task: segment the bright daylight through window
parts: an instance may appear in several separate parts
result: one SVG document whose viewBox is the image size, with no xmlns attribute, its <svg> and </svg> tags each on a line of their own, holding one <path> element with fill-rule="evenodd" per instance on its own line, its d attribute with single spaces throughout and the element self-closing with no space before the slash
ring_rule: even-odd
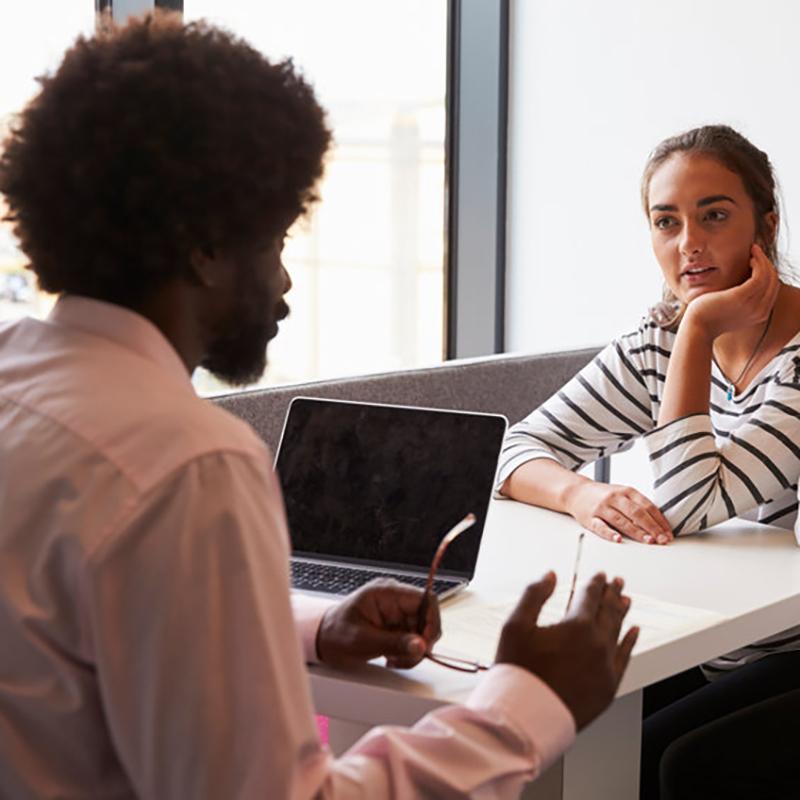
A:
<svg viewBox="0 0 800 800">
<path fill-rule="evenodd" d="M 81 33 L 90 33 L 94 30 L 95 16 L 93 3 L 89 0 L 65 2 L 61 0 L 38 0 L 34 3 L 15 3 L 12 22 L 10 12 L 6 14 L 6 24 L 0 26 L 0 142 L 4 139 L 13 117 L 39 88 L 35 78 L 56 67 L 65 49 Z M 53 298 L 37 291 L 33 274 L 25 269 L 27 261 L 20 251 L 11 231 L 11 225 L 3 220 L 8 212 L 0 196 L 0 321 L 18 318 L 26 315 L 45 316 L 52 305 Z"/>
<path fill-rule="evenodd" d="M 442 0 L 407 0 L 401 4 L 363 0 L 268 2 L 257 4 L 247 0 L 184 0 L 185 19 L 207 18 L 243 36 L 270 57 L 292 56 L 327 109 L 335 140 L 320 190 L 322 200 L 308 221 L 296 225 L 285 245 L 284 260 L 294 285 L 286 300 L 293 311 L 270 348 L 265 383 L 279 383 L 435 363 L 443 358 L 444 256 L 444 182 L 447 3 Z M 196 375 L 195 383 L 202 392 L 219 388 L 209 376 Z"/>
<path fill-rule="evenodd" d="M 435 363 L 444 357 L 444 187 L 447 3 L 443 0 L 408 0 L 400 4 L 355 0 L 325 3 L 314 0 L 252 2 L 248 0 L 184 0 L 184 19 L 206 18 L 245 38 L 272 59 L 291 56 L 315 89 L 335 134 L 320 192 L 322 202 L 308 219 L 293 227 L 283 255 L 294 285 L 287 299 L 292 310 L 271 350 L 263 385 Z M 5 126 L 36 89 L 34 77 L 56 66 L 63 51 L 77 34 L 94 30 L 94 9 L 91 0 L 65 3 L 60 0 L 41 0 L 34 4 L 17 4 L 13 24 L 0 28 L 0 126 Z M 0 321 L 25 314 L 46 315 L 53 299 L 38 293 L 7 223 L 0 223 Z M 200 369 L 194 380 L 199 392 L 210 393 L 228 389 Z"/>
</svg>

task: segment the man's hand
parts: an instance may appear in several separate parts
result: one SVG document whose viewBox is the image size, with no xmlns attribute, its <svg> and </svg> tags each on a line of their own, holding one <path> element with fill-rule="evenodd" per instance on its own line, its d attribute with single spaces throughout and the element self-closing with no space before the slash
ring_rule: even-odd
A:
<svg viewBox="0 0 800 800">
<path fill-rule="evenodd" d="M 555 588 L 555 575 L 551 572 L 539 582 L 529 585 L 503 628 L 496 656 L 496 662 L 514 664 L 528 670 L 549 685 L 571 711 L 579 730 L 602 712 L 611 702 L 627 665 L 639 631 L 632 627 L 618 645 L 620 629 L 631 601 L 620 593 L 624 584 L 619 577 L 608 583 L 604 574 L 597 574 L 582 591 L 579 602 L 564 622 L 548 627 L 538 627 L 537 620 L 542 607 Z"/>
<path fill-rule="evenodd" d="M 433 596 L 428 604 L 425 627 L 422 635 L 418 634 L 418 612 L 423 596 L 423 590 L 391 580 L 378 579 L 364 586 L 327 611 L 323 617 L 317 636 L 317 653 L 323 663 L 338 667 L 352 666 L 384 655 L 388 666 L 398 668 L 410 668 L 419 663 L 441 634 L 438 602 Z"/>
<path fill-rule="evenodd" d="M 567 510 L 583 527 L 603 538 L 618 542 L 622 541 L 623 535 L 645 544 L 669 544 L 674 537 L 668 522 L 659 508 L 644 495 L 631 487 L 585 480 L 575 484 L 565 496 Z"/>
</svg>

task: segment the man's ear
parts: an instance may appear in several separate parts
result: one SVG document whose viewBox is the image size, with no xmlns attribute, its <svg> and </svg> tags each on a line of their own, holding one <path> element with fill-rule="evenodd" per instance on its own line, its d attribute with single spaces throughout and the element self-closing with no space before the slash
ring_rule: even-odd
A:
<svg viewBox="0 0 800 800">
<path fill-rule="evenodd" d="M 204 247 L 196 248 L 191 251 L 189 259 L 189 277 L 198 285 L 209 288 L 215 287 L 218 282 L 218 273 L 219 265 L 215 257 L 214 249 L 208 245 Z"/>
</svg>

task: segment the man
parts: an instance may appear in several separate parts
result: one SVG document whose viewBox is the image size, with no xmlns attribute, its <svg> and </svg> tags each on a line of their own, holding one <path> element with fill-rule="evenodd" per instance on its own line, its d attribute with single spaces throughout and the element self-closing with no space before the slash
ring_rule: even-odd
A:
<svg viewBox="0 0 800 800">
<path fill-rule="evenodd" d="M 43 288 L 61 296 L 47 322 L 28 320 L 0 328 L 0 765 L 4 798 L 262 798 L 511 795 L 568 746 L 576 731 L 610 703 L 634 644 L 635 630 L 616 643 L 628 603 L 620 583 L 596 575 L 571 619 L 551 628 L 536 627 L 537 613 L 555 585 L 551 574 L 529 588 L 503 631 L 494 667 L 466 705 L 432 713 L 414 728 L 375 730 L 338 762 L 319 744 L 302 658 L 343 665 L 381 656 L 398 668 L 416 665 L 440 633 L 435 603 L 421 636 L 414 631 L 420 593 L 390 583 L 367 587 L 338 605 L 290 601 L 287 534 L 282 504 L 267 452 L 249 427 L 195 396 L 188 377 L 200 363 L 227 381 L 245 383 L 263 371 L 266 345 L 289 310 L 282 298 L 291 285 L 280 259 L 284 232 L 312 201 L 330 136 L 311 89 L 287 63 L 271 64 L 241 41 L 210 27 L 151 17 L 108 36 L 78 41 L 21 116 L 0 158 L 0 183 L 21 241 Z"/>
</svg>

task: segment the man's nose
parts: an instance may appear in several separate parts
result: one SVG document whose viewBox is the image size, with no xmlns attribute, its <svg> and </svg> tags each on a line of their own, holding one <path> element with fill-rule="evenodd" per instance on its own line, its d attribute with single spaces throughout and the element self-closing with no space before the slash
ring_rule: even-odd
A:
<svg viewBox="0 0 800 800">
<path fill-rule="evenodd" d="M 291 289 L 293 284 L 292 283 L 291 277 L 284 265 L 281 267 L 284 279 L 284 285 L 283 294 L 287 294 Z"/>
</svg>

